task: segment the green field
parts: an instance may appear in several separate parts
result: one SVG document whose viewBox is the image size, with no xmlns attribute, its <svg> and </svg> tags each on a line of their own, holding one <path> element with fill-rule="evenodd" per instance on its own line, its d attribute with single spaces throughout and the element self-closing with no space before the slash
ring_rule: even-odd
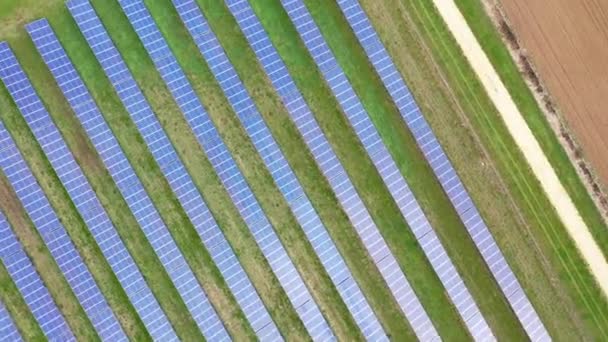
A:
<svg viewBox="0 0 608 342">
<path fill-rule="evenodd" d="M 430 3 L 418 0 L 360 0 L 510 263 L 552 336 L 559 340 L 608 338 L 608 307 L 573 244 L 474 75 Z M 78 162 L 178 336 L 187 341 L 204 339 L 193 318 L 94 148 L 22 26 L 39 17 L 47 18 L 83 79 L 197 279 L 234 340 L 256 340 L 255 333 L 169 185 L 62 1 L 3 1 L 0 5 L 0 40 L 8 41 Z M 495 335 L 504 340 L 523 340 L 527 337 L 395 107 L 335 2 L 305 0 L 306 4 L 479 307 Z M 386 241 L 441 336 L 447 340 L 471 340 L 471 336 L 375 168 L 278 0 L 249 0 Z M 293 122 L 225 4 L 215 0 L 196 0 L 262 115 L 373 310 L 388 335 L 399 340 L 411 340 L 416 337 Z M 90 0 L 185 165 L 189 173 L 285 340 L 310 340 L 310 336 L 253 237 L 116 0 Z M 331 328 L 339 340 L 365 340 L 362 333 L 281 194 L 214 77 L 169 0 L 144 0 L 158 25 Z M 12 135 L 129 338 L 133 340 L 150 340 L 149 334 L 4 86 L 0 90 L 0 118 Z M 526 117 L 592 231 L 605 250 L 607 237 L 605 225 L 561 149 L 529 93 L 477 0 L 458 1 L 482 41 L 486 41 L 494 63 L 506 66 L 498 71 L 519 105 L 532 114 Z M 98 336 L 7 181 L 0 175 L 0 205 L 75 335 L 81 340 L 97 340 Z M 0 268 L 0 296 L 25 338 L 37 339 L 41 334 L 24 301 L 16 297 L 16 290 L 4 268 Z"/>
</svg>

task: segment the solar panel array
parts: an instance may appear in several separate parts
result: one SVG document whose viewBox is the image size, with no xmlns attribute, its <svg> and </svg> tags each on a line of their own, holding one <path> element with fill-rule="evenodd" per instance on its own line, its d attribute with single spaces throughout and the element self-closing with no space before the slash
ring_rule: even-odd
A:
<svg viewBox="0 0 608 342">
<path fill-rule="evenodd" d="M 255 105 L 223 50 L 194 0 L 173 0 L 179 14 L 207 62 L 260 155 L 303 230 L 345 303 L 364 335 L 367 339 L 376 340 L 386 337 L 381 325 L 371 308 L 307 196 L 255 106 Z"/>
<path fill-rule="evenodd" d="M 30 311 L 33 315 L 45 336 L 50 340 L 72 341 L 75 340 L 66 322 L 54 302 L 51 296 L 28 256 L 4 216 L 0 212 L 0 259 L 13 280 Z"/>
<path fill-rule="evenodd" d="M 88 43 L 137 127 L 170 185 L 187 212 L 191 212 L 191 208 L 184 199 L 198 196 L 190 178 L 173 147 L 148 103 L 101 23 L 88 0 L 74 0 L 67 3 L 68 8 Z M 148 230 L 150 240 L 187 306 L 192 316 L 207 340 L 228 340 L 229 336 L 222 323 L 177 247 L 164 226 L 158 221 L 148 226 L 160 228 L 153 231 Z M 200 207 L 200 214 L 198 218 L 203 222 L 209 219 Z M 155 211 L 150 210 L 147 215 L 158 215 Z M 144 221 L 151 217 L 142 217 Z M 194 221 L 197 226 L 199 221 Z"/>
<path fill-rule="evenodd" d="M 286 105 L 293 119 L 337 196 L 372 257 L 376 262 L 384 275 L 389 276 L 399 267 L 394 257 L 391 253 L 345 171 L 318 125 L 312 113 L 300 93 L 260 23 L 248 4 L 245 0 L 229 0 L 229 6 L 235 15 L 241 27 L 270 78 L 274 86 Z M 435 234 L 427 230 L 427 237 L 423 246 L 429 247 L 433 253 L 431 257 L 442 269 L 446 282 L 455 283 L 454 289 L 460 294 L 465 287 L 439 243 Z M 418 205 L 411 196 L 407 206 L 414 207 L 420 214 L 421 224 L 429 224 L 421 213 Z M 470 315 L 477 324 L 484 324 L 482 316 Z M 470 305 L 465 308 L 470 309 Z"/>
<path fill-rule="evenodd" d="M 361 44 L 392 98 L 426 158 L 466 227 L 527 333 L 532 340 L 540 340 L 549 339 L 549 335 L 522 288 L 506 261 L 465 188 L 414 100 L 408 88 L 374 29 L 367 16 L 357 0 L 339 0 L 338 3 Z"/>
<path fill-rule="evenodd" d="M 317 64 L 331 65 L 335 67 L 321 69 L 355 131 L 367 151 L 385 183 L 388 189 L 442 283 L 446 289 L 447 293 L 473 337 L 478 340 L 492 339 L 493 335 L 488 325 L 434 230 L 420 207 L 406 181 L 379 135 L 371 120 L 356 95 L 343 72 L 324 41 L 314 42 L 310 38 L 307 45 L 311 50 Z M 294 8 L 305 8 L 301 1 L 294 1 L 285 5 Z M 303 29 L 305 21 L 302 16 L 299 20 Z M 330 52 L 325 55 L 324 51 Z"/>
<path fill-rule="evenodd" d="M 280 333 L 242 267 L 220 228 L 216 223 L 193 182 L 190 181 L 181 185 L 184 195 L 178 197 L 192 221 L 223 275 L 255 332 L 260 338 L 275 339 L 280 339 Z M 137 22 L 136 29 L 138 33 L 146 29 L 153 31 L 149 25 L 154 23 L 147 12 L 142 12 L 145 8 L 142 3 L 121 1 L 129 18 L 143 19 Z M 149 34 L 145 41 L 156 40 L 157 35 Z"/>
<path fill-rule="evenodd" d="M 476 310 L 475 305 L 469 294 L 423 214 L 419 206 L 374 126 L 339 65 L 323 38 L 319 30 L 301 1 L 283 1 L 283 5 L 315 61 L 323 74 L 351 124 L 384 181 L 388 189 L 414 233 L 435 269 L 451 297 L 459 309 Z M 397 299 L 402 309 L 412 324 L 416 333 L 421 337 L 431 335 L 437 337 L 437 333 L 420 303 L 416 297 L 403 275 L 403 280 L 398 284 L 407 284 L 407 296 L 403 295 Z M 470 317 L 465 315 L 463 319 L 472 319 L 476 323 L 483 322 L 483 318 L 479 314 L 475 314 Z M 411 300 L 417 304 L 414 306 L 405 304 Z"/>
<path fill-rule="evenodd" d="M 178 339 L 167 318 L 128 251 L 98 199 L 53 122 L 49 114 L 44 110 L 40 110 L 37 114 L 26 119 L 71 198 L 93 235 L 126 293 L 152 337 L 156 339 L 173 340 Z M 90 110 L 95 107 L 85 87 L 46 20 L 41 19 L 25 26 L 36 47 L 58 83 L 60 88 L 77 111 Z M 112 137 L 103 134 L 95 137 L 98 143 Z M 47 142 L 44 137 L 49 133 L 58 138 Z M 90 100 L 83 103 L 79 100 Z"/>
<path fill-rule="evenodd" d="M 19 342 L 23 340 L 12 319 L 2 302 L 0 302 L 0 342 Z"/>
<path fill-rule="evenodd" d="M 98 287 L 50 205 L 46 197 L 34 178 L 6 129 L 2 126 L 0 130 L 0 143 L 5 146 L 0 155 L 0 165 L 24 207 L 37 228 L 96 330 L 102 339 L 115 340 L 119 341 L 127 339 L 121 327 Z M 0 45 L 0 77 L 26 120 L 30 120 L 45 109 L 7 43 L 3 42 Z M 48 143 L 58 139 L 57 132 L 45 131 L 46 127 L 40 124 L 34 126 L 46 132 L 43 142 Z"/>
<path fill-rule="evenodd" d="M 182 70 L 145 6 L 141 2 L 137 1 L 119 1 L 124 11 L 131 22 L 185 117 L 199 141 L 239 211 L 245 220 L 279 280 L 311 336 L 320 338 L 332 336 L 331 330 L 320 311 L 267 219 L 229 153 Z"/>
</svg>

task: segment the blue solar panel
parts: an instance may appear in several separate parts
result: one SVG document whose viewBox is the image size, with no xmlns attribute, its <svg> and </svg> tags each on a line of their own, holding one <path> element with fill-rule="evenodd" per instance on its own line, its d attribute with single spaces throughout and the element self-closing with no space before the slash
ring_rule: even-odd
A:
<svg viewBox="0 0 608 342">
<path fill-rule="evenodd" d="M 272 228 L 250 189 L 216 130 L 170 49 L 146 8 L 141 1 L 122 0 L 118 1 L 131 22 L 184 115 L 202 146 L 236 206 L 248 225 L 267 259 L 311 335 L 317 337 L 331 336 L 331 331 L 304 283 Z M 244 312 L 251 322 L 256 316 L 244 308 Z"/>
<path fill-rule="evenodd" d="M 42 145 L 44 151 L 78 210 L 85 221 L 125 291 L 149 332 L 154 339 L 178 340 L 168 320 L 114 227 L 90 185 L 75 160 L 47 112 L 41 109 L 35 116 L 25 117 L 39 142 L 44 141 L 43 132 L 49 132 L 57 137 L 54 141 Z M 70 103 L 79 113 L 95 106 L 85 87 L 46 20 L 41 19 L 25 26 L 36 47 L 57 81 L 60 88 Z M 105 132 L 97 136 L 96 142 L 112 139 L 110 132 Z M 83 107 L 88 104 L 89 108 Z"/>
<path fill-rule="evenodd" d="M 460 312 L 474 312 L 470 315 L 463 315 L 463 319 L 485 324 L 480 314 L 475 312 L 477 308 L 471 297 L 440 243 L 392 158 L 339 65 L 334 57 L 309 13 L 301 1 L 283 1 L 283 5 L 315 61 L 323 74 L 351 124 L 395 201 L 434 268 Z M 437 337 L 437 333 L 430 320 L 401 272 L 402 279 L 397 283 L 407 287 L 407 296 L 396 296 L 403 311 L 411 322 L 416 333 L 421 339 L 430 336 Z M 414 306 L 405 305 L 410 299 L 418 305 Z M 389 282 L 393 294 L 397 292 Z"/>
<path fill-rule="evenodd" d="M 50 340 L 72 341 L 75 340 L 66 322 L 54 302 L 52 298 L 28 256 L 23 249 L 21 244 L 10 227 L 4 216 L 0 212 L 0 258 L 17 287 L 29 309 L 38 323 L 45 336 Z"/>
<path fill-rule="evenodd" d="M 0 302 L 0 342 L 12 342 L 23 341 L 23 340 L 12 319 L 2 302 Z"/>
<path fill-rule="evenodd" d="M 313 114 L 301 95 L 284 64 L 248 3 L 243 0 L 229 0 L 229 5 L 247 38 L 278 92 L 281 96 L 298 128 L 305 139 L 314 157 L 329 181 L 337 196 L 374 260 L 378 262 L 386 257 L 394 259 L 345 171 L 314 118 Z M 424 228 L 424 236 L 419 240 L 436 270 L 445 284 L 450 283 L 454 293 L 462 295 L 466 288 L 441 245 L 434 231 Z M 417 215 L 408 221 L 412 226 L 415 221 L 419 226 L 429 225 L 418 204 L 410 193 L 409 198 L 403 207 L 407 207 Z M 464 311 L 470 312 L 467 321 L 487 327 L 478 311 L 471 312 L 472 307 L 470 303 L 462 302 L 459 307 Z M 390 265 L 398 268 L 395 260 Z"/>
<path fill-rule="evenodd" d="M 386 337 L 381 325 L 376 317 L 327 231 L 277 144 L 231 64 L 213 33 L 209 29 L 208 24 L 194 0 L 173 0 L 175 7 L 200 50 L 201 54 L 207 59 L 211 69 L 258 151 L 269 170 L 275 182 L 290 206 L 296 218 L 339 292 L 365 337 L 371 340 L 378 340 Z M 198 34 L 205 31 L 208 34 Z"/>
<path fill-rule="evenodd" d="M 546 340 L 550 338 L 538 315 L 535 311 L 505 259 L 465 188 L 425 119 L 398 71 L 364 11 L 357 0 L 339 0 L 338 3 L 353 30 L 400 112 L 404 120 L 410 129 L 448 196 L 472 237 L 506 297 L 530 338 L 534 340 Z"/>
<path fill-rule="evenodd" d="M 217 257 L 220 251 L 229 251 L 229 248 L 180 159 L 148 103 L 91 6 L 87 0 L 73 0 L 66 4 L 111 82 L 173 190 L 213 257 Z M 149 238 L 187 305 L 193 317 L 208 340 L 228 340 L 229 336 L 223 325 L 167 231 L 160 221 L 147 196 L 142 196 L 137 204 L 134 204 L 136 216 L 143 215 L 143 210 L 150 210 L 141 219 L 150 222 L 147 229 Z M 236 286 L 235 297 L 256 299 L 258 294 L 250 295 L 251 286 L 244 276 L 240 276 L 243 272 L 235 257 L 228 252 L 223 255 L 223 259 L 216 260 L 228 284 Z M 140 183 L 134 177 L 132 180 L 140 190 L 131 194 L 144 193 Z M 119 166 L 112 166 L 110 172 L 118 172 Z M 124 180 L 118 184 L 128 187 L 128 182 Z M 95 117 L 101 120 L 101 115 L 97 113 Z M 119 146 L 115 145 L 114 151 L 119 151 Z"/>
<path fill-rule="evenodd" d="M 127 340 L 125 334 L 90 273 L 85 265 L 40 187 L 37 183 L 7 131 L 2 124 L 0 128 L 0 143 L 7 146 L 0 154 L 0 164 L 21 202 L 43 238 L 95 328 L 102 339 L 121 340 Z M 34 90 L 7 43 L 3 42 L 0 46 L 0 76 L 25 119 L 28 120 L 44 111 L 44 107 Z M 42 144 L 53 144 L 58 136 L 42 124 L 37 127 L 44 138 Z"/>
</svg>

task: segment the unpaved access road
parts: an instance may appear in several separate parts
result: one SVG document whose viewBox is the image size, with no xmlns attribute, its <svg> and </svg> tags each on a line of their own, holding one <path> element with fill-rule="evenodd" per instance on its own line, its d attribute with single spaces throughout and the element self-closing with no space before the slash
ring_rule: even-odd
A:
<svg viewBox="0 0 608 342">
<path fill-rule="evenodd" d="M 608 264 L 571 199 L 561 183 L 530 129 L 513 101 L 511 97 L 453 0 L 433 0 L 434 4 L 474 70 L 504 121 L 515 142 L 522 151 L 533 172 L 540 182 L 550 201 L 556 209 L 559 216 L 571 237 L 578 247 L 604 294 L 608 297 Z"/>
</svg>

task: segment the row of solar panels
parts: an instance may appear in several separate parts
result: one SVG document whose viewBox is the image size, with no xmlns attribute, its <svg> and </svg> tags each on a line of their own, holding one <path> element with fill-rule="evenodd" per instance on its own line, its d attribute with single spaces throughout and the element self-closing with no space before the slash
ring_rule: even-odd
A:
<svg viewBox="0 0 608 342">
<path fill-rule="evenodd" d="M 366 14 L 357 0 L 338 0 L 338 4 L 345 17 L 400 112 L 404 121 L 409 128 L 443 188 L 469 233 L 516 315 L 530 338 L 535 341 L 550 339 L 547 331 L 508 264 L 473 202 L 419 108 L 412 95 L 377 34 Z"/>
<path fill-rule="evenodd" d="M 67 3 L 73 16 L 165 176 L 232 291 L 251 325 L 261 339 L 280 339 L 280 334 L 131 74 L 87 0 L 75 0 Z M 310 334 L 316 340 L 333 339 L 329 324 L 325 320 L 193 89 L 141 0 L 119 0 L 120 4 Z M 228 339 L 227 332 L 204 294 L 84 84 L 45 19 L 28 25 L 28 32 L 174 283 L 190 312 L 207 339 Z M 173 0 L 177 10 L 339 293 L 367 339 L 379 340 L 387 337 L 321 221 L 194 0 Z M 427 315 L 246 0 L 226 1 L 364 244 L 419 338 L 427 340 L 439 337 Z M 39 98 L 6 44 L 0 47 L 0 75 L 76 206 L 154 339 L 170 340 L 177 337 Z M 492 339 L 494 337 L 409 189 L 403 177 L 301 1 L 284 1 L 285 7 L 408 223 L 408 222 L 475 339 Z M 2 150 L 11 152 L 1 166 L 38 229 L 43 232 L 49 218 L 56 222 L 50 230 L 59 234 L 60 245 L 44 239 L 53 255 L 64 252 L 70 255 L 69 267 L 58 262 L 69 280 L 75 271 L 91 280 L 86 282 L 88 299 L 77 290 L 82 284 L 70 283 L 80 300 L 91 304 L 86 310 L 102 339 L 126 337 L 5 129 L 3 131 L 8 148 Z M 20 194 L 15 182 L 29 182 Z M 10 169 L 19 168 L 11 180 Z M 40 196 L 29 196 L 34 188 Z"/>
</svg>

